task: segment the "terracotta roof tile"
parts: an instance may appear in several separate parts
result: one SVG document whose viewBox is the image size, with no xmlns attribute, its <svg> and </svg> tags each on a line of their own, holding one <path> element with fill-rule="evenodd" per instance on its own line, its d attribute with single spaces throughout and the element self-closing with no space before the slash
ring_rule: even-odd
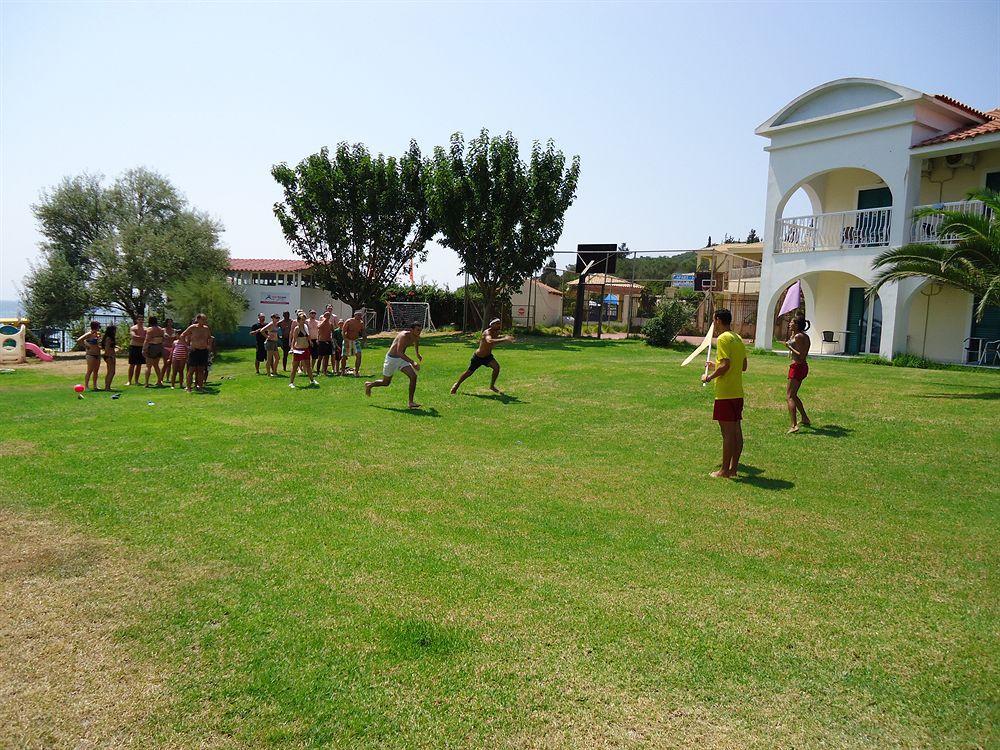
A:
<svg viewBox="0 0 1000 750">
<path fill-rule="evenodd" d="M 561 291 L 539 281 L 535 280 L 534 283 L 537 287 L 548 292 L 548 293 L 557 295 L 562 296 L 563 293 Z"/>
<path fill-rule="evenodd" d="M 982 119 L 986 118 L 987 114 L 946 95 L 940 94 L 935 94 L 934 98 Z"/>
<path fill-rule="evenodd" d="M 915 145 L 914 148 L 944 143 L 961 141 L 987 134 L 1000 132 L 1000 107 L 982 114 L 986 121 L 978 124 L 963 126 L 954 130 L 925 140 Z"/>
<path fill-rule="evenodd" d="M 308 270 L 311 266 L 304 261 L 291 259 L 261 259 L 231 258 L 229 262 L 229 270 L 233 271 L 266 272 L 291 272 Z"/>
</svg>

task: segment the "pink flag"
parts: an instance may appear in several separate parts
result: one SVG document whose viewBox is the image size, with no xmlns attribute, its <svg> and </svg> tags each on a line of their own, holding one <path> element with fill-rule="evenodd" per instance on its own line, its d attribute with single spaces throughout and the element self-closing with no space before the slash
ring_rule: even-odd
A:
<svg viewBox="0 0 1000 750">
<path fill-rule="evenodd" d="M 784 300 L 780 309 L 779 315 L 783 315 L 789 312 L 795 311 L 799 308 L 801 300 L 801 289 L 800 282 L 796 281 L 787 291 Z"/>
</svg>

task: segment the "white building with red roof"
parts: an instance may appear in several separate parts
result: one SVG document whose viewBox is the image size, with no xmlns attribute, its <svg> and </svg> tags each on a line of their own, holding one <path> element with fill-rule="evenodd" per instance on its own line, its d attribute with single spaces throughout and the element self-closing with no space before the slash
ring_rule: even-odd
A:
<svg viewBox="0 0 1000 750">
<path fill-rule="evenodd" d="M 292 259 L 264 259 L 230 258 L 228 280 L 247 299 L 249 306 L 240 322 L 239 330 L 234 337 L 235 342 L 249 344 L 254 343 L 248 334 L 251 325 L 256 322 L 258 313 L 263 312 L 269 321 L 272 312 L 282 316 L 286 311 L 293 319 L 298 308 L 308 312 L 313 308 L 321 315 L 327 305 L 333 305 L 334 313 L 341 317 L 352 315 L 352 309 L 345 303 L 332 297 L 326 290 L 317 286 L 310 265 L 304 261 Z"/>
<path fill-rule="evenodd" d="M 873 300 L 865 293 L 875 277 L 871 260 L 884 250 L 914 242 L 947 242 L 937 235 L 934 217 L 912 218 L 915 208 L 930 205 L 983 213 L 983 204 L 965 200 L 970 190 L 986 187 L 1000 191 L 1000 109 L 982 111 L 943 95 L 933 95 L 876 79 L 846 78 L 823 84 L 793 99 L 755 130 L 768 141 L 769 165 L 760 293 L 756 324 L 756 345 L 768 348 L 787 332 L 775 330 L 776 312 L 789 285 L 801 280 L 807 316 L 812 322 L 815 353 L 875 353 L 887 357 L 903 352 L 943 361 L 965 362 L 976 359 L 984 344 L 1000 338 L 1000 309 L 990 310 L 983 321 L 974 321 L 972 295 L 920 279 L 884 286 Z M 812 207 L 809 215 L 793 216 L 784 211 L 790 198 L 802 190 Z"/>
</svg>

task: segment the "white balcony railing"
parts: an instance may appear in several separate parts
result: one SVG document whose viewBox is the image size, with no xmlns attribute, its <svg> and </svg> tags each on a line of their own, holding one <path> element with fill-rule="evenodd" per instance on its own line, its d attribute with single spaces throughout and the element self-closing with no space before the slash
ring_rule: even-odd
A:
<svg viewBox="0 0 1000 750">
<path fill-rule="evenodd" d="M 776 251 L 786 253 L 820 251 L 888 246 L 892 208 L 879 208 L 821 214 L 783 219 L 779 222 L 779 241 L 776 246 Z"/>
<path fill-rule="evenodd" d="M 911 229 L 911 241 L 917 243 L 951 244 L 956 241 L 956 237 L 948 235 L 940 236 L 938 231 L 943 218 L 939 215 L 928 215 L 913 218 Z M 980 201 L 958 201 L 918 207 L 917 210 L 928 208 L 933 208 L 945 211 L 955 211 L 971 213 L 989 216 L 992 212 Z"/>
</svg>

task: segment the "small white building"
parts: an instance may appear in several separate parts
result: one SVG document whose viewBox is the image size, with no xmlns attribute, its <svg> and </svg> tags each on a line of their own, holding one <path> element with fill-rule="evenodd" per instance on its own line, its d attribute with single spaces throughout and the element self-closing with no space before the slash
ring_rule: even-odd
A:
<svg viewBox="0 0 1000 750">
<path fill-rule="evenodd" d="M 865 294 L 876 274 L 870 262 L 879 252 L 914 241 L 939 243 L 934 219 L 912 219 L 915 208 L 931 204 L 959 210 L 984 211 L 982 204 L 965 202 L 968 190 L 985 187 L 1000 190 L 1000 109 L 983 112 L 943 95 L 932 95 L 875 79 L 847 78 L 825 83 L 797 97 L 761 125 L 755 132 L 768 139 L 769 164 L 762 264 L 755 345 L 767 348 L 786 331 L 774 331 L 775 313 L 788 286 L 801 279 L 807 317 L 813 322 L 813 350 L 852 354 L 870 352 L 889 358 L 898 353 L 911 353 L 942 361 L 964 362 L 975 358 L 976 347 L 1000 337 L 1000 310 L 992 309 L 981 323 L 974 321 L 972 295 L 920 279 L 884 286 L 872 301 Z M 785 205 L 800 188 L 812 206 L 806 216 L 786 216 Z M 837 341 L 822 344 L 824 330 Z"/>
<path fill-rule="evenodd" d="M 319 288 L 314 283 L 310 265 L 302 260 L 278 259 L 247 259 L 231 258 L 227 277 L 229 281 L 248 301 L 249 307 L 243 314 L 238 330 L 223 343 L 248 344 L 254 343 L 249 334 L 250 326 L 256 322 L 258 313 L 263 312 L 269 321 L 272 312 L 281 316 L 287 311 L 293 319 L 297 309 L 308 311 L 314 309 L 321 314 L 327 305 L 332 304 L 336 315 L 347 318 L 353 313 L 349 305 L 332 297 L 325 289 Z"/>
<path fill-rule="evenodd" d="M 511 317 L 513 325 L 526 327 L 543 326 L 562 326 L 563 310 L 563 296 L 562 292 L 535 279 L 528 279 L 523 284 L 520 290 L 511 296 Z"/>
</svg>

